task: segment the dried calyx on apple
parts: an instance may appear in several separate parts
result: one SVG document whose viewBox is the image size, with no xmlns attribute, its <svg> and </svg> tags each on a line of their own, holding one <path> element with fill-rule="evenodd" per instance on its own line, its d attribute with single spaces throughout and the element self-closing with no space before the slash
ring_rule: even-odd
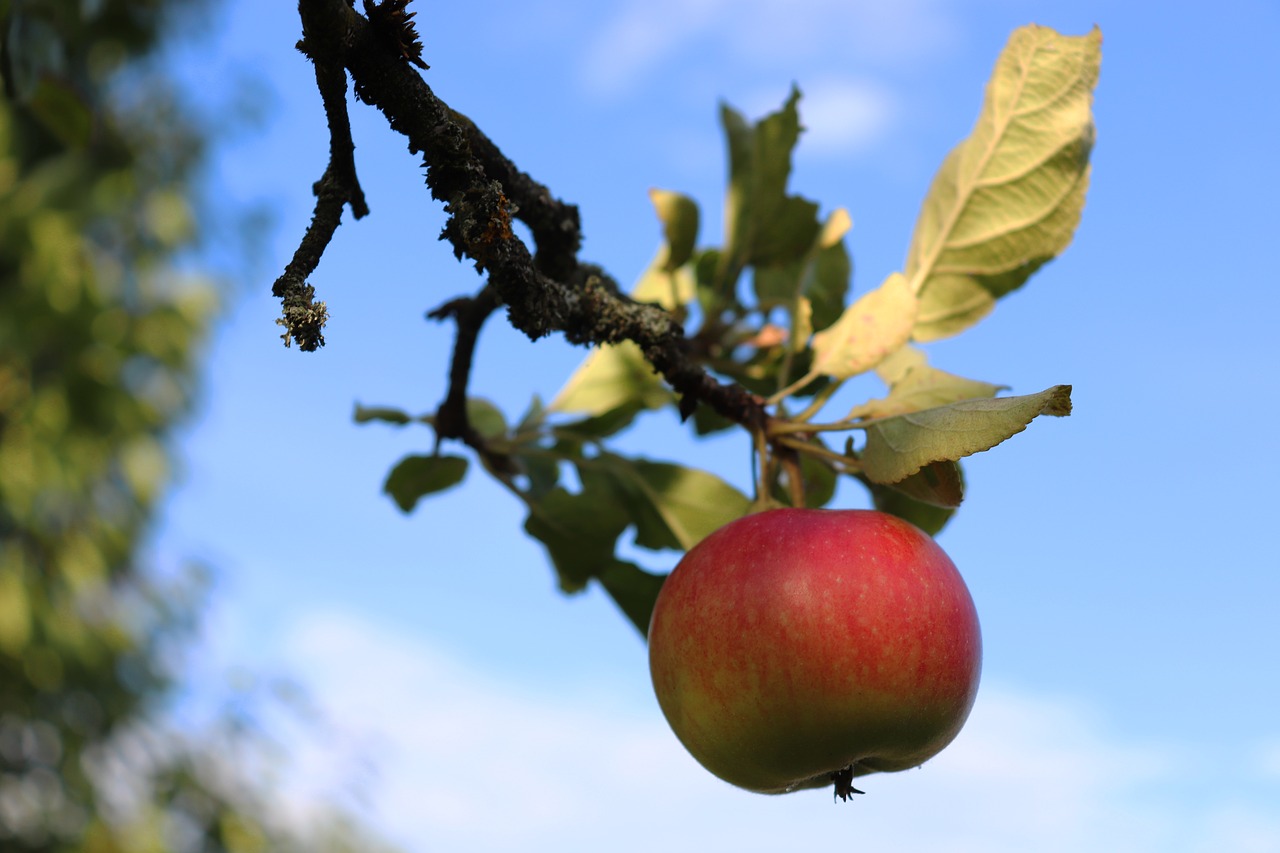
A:
<svg viewBox="0 0 1280 853">
<path fill-rule="evenodd" d="M 774 509 L 742 518 L 714 532 L 687 553 L 663 585 L 654 608 L 649 633 L 651 673 L 659 704 L 679 740 L 706 769 L 731 784 L 760 793 L 782 793 L 832 784 L 842 800 L 857 792 L 854 776 L 914 768 L 938 753 L 957 736 L 973 705 L 981 668 L 980 628 L 972 599 L 954 564 L 928 535 L 899 518 L 871 510 Z"/>
</svg>

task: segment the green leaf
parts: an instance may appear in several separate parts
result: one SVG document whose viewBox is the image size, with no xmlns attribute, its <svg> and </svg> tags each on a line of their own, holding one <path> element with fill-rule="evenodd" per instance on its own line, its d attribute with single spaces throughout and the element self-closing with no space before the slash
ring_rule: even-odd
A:
<svg viewBox="0 0 1280 853">
<path fill-rule="evenodd" d="M 811 455 L 802 453 L 800 457 L 800 466 L 804 489 L 804 506 L 810 508 L 822 508 L 834 497 L 837 479 L 836 473 L 829 464 Z M 777 502 L 789 506 L 793 505 L 787 482 L 780 481 L 775 486 L 773 495 Z M 819 440 L 815 438 L 811 442 L 820 446 L 826 446 Z"/>
<path fill-rule="evenodd" d="M 47 78 L 40 81 L 28 104 L 29 108 L 53 135 L 69 148 L 80 149 L 87 147 L 93 137 L 94 117 L 88 103 L 76 89 L 61 81 Z"/>
<path fill-rule="evenodd" d="M 786 263 L 766 266 L 757 264 L 753 274 L 753 285 L 758 307 L 764 310 L 781 307 L 794 314 L 802 300 L 809 304 L 810 318 L 813 328 L 822 329 L 834 322 L 842 312 L 853 267 L 842 240 L 852 224 L 847 211 L 839 209 L 832 213 L 804 255 Z M 808 344 L 807 332 L 803 337 L 797 335 L 792 343 L 799 349 Z"/>
<path fill-rule="evenodd" d="M 626 506 L 636 526 L 636 545 L 654 550 L 671 549 L 687 551 L 712 531 L 748 513 L 750 500 L 731 485 L 709 472 L 674 464 L 603 454 L 597 458 L 578 462 L 579 469 L 584 478 L 592 470 L 606 473 L 626 497 Z"/>
<path fill-rule="evenodd" d="M 1021 431 L 1038 415 L 1065 416 L 1071 412 L 1070 386 L 1058 385 L 1034 395 L 965 401 L 927 410 L 877 420 L 866 425 L 867 441 L 861 457 L 866 477 L 878 483 L 898 483 L 931 463 L 958 459 L 990 448 Z"/>
<path fill-rule="evenodd" d="M 545 419 L 546 410 L 540 397 L 535 393 L 532 397 L 528 408 L 515 427 L 514 432 L 518 435 L 528 433 L 535 433 L 539 431 Z"/>
<path fill-rule="evenodd" d="M 907 258 L 906 275 L 922 303 L 913 337 L 924 342 L 956 334 L 986 316 L 998 298 L 1021 286 L 1033 272 L 1067 247 L 1080 218 L 1089 178 L 1089 158 L 1094 140 L 1091 95 L 1099 74 L 1101 34 L 1097 29 L 1083 37 L 1064 37 L 1045 27 L 1031 26 L 1016 30 L 995 66 L 979 119 L 970 136 L 949 154 L 934 180 L 921 212 Z"/>
<path fill-rule="evenodd" d="M 528 480 L 527 495 L 536 500 L 541 499 L 558 485 L 560 474 L 560 460 L 551 455 L 540 453 L 515 453 L 514 457 L 519 470 Z"/>
<path fill-rule="evenodd" d="M 692 258 L 699 228 L 699 212 L 696 202 L 687 196 L 669 190 L 651 189 L 649 195 L 663 227 L 665 244 L 655 265 L 669 273 L 686 264 Z"/>
<path fill-rule="evenodd" d="M 812 304 L 812 328 L 819 331 L 833 324 L 842 314 L 853 269 L 853 265 L 843 238 L 852 226 L 852 221 L 847 211 L 841 208 L 834 211 L 828 218 L 817 240 L 817 249 L 809 275 L 804 282 L 803 293 Z"/>
<path fill-rule="evenodd" d="M 524 525 L 526 532 L 543 543 L 555 567 L 561 589 L 566 592 L 579 592 L 590 579 L 615 561 L 614 552 L 617 538 L 631 521 L 614 484 L 607 478 L 584 472 L 582 478 L 583 490 L 573 494 L 559 486 L 530 505 L 530 513 Z"/>
<path fill-rule="evenodd" d="M 415 419 L 402 410 L 388 407 L 366 407 L 356 403 L 353 420 L 357 423 L 366 423 L 374 421 L 379 421 L 397 425 L 406 425 Z"/>
<path fill-rule="evenodd" d="M 574 412 L 597 416 L 634 404 L 644 408 L 654 409 L 662 407 L 672 400 L 672 394 L 643 356 L 638 346 L 628 340 L 616 345 L 599 346 L 584 360 L 548 407 L 550 411 L 566 413 Z"/>
<path fill-rule="evenodd" d="M 598 579 L 603 587 L 646 639 L 655 601 L 667 576 L 651 574 L 630 562 L 615 560 L 598 572 Z"/>
<path fill-rule="evenodd" d="M 468 460 L 462 457 L 434 455 L 430 456 L 410 455 L 400 460 L 390 472 L 383 486 L 383 491 L 391 497 L 404 513 L 411 512 L 421 497 L 448 489 L 462 481 L 467 471 Z"/>
<path fill-rule="evenodd" d="M 629 404 L 607 411 L 600 415 L 588 417 L 558 425 L 551 432 L 558 441 L 579 444 L 608 437 L 628 427 L 643 408 L 637 404 Z"/>
<path fill-rule="evenodd" d="M 717 280 L 723 289 L 731 286 L 740 270 L 748 264 L 775 265 L 798 259 L 808 250 L 819 230 L 816 204 L 800 197 L 786 195 L 786 188 L 791 169 L 791 155 L 801 130 L 797 108 L 800 92 L 795 88 L 781 110 L 750 126 L 742 115 L 725 104 L 721 109 L 721 119 L 727 141 L 729 160 L 729 185 L 725 208 L 726 240 Z"/>
<path fill-rule="evenodd" d="M 881 418 L 938 407 L 965 400 L 993 397 L 1007 387 L 960 377 L 929 366 L 923 352 L 913 347 L 905 346 L 881 362 L 876 369 L 877 375 L 891 387 L 888 396 L 859 405 L 849 412 L 847 419 L 864 418 Z"/>
<path fill-rule="evenodd" d="M 904 275 L 894 272 L 878 288 L 863 295 L 845 310 L 835 324 L 813 336 L 812 346 L 814 353 L 813 370 L 838 379 L 845 379 L 870 370 L 909 341 L 916 316 L 917 302 Z"/>
<path fill-rule="evenodd" d="M 895 484 L 889 485 L 875 483 L 864 477 L 858 479 L 867 487 L 871 494 L 875 508 L 879 511 L 894 515 L 911 523 L 930 535 L 935 536 L 940 532 L 955 513 L 956 509 L 943 507 L 917 500 L 900 491 Z M 902 482 L 910 482 L 914 477 L 910 477 Z"/>
<path fill-rule="evenodd" d="M 491 402 L 483 398 L 475 397 L 469 397 L 466 401 L 466 407 L 468 420 L 471 426 L 483 439 L 490 440 L 505 436 L 507 432 L 507 426 L 504 414 Z"/>
<path fill-rule="evenodd" d="M 904 479 L 890 484 L 893 489 L 916 501 L 941 508 L 950 509 L 958 508 L 963 501 L 964 491 L 963 480 L 958 462 L 948 460 L 930 463 Z"/>
</svg>

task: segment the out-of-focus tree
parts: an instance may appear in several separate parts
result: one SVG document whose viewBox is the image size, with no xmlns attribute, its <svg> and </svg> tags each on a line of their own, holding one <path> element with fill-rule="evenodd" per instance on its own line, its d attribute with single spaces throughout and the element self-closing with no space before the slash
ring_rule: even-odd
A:
<svg viewBox="0 0 1280 853">
<path fill-rule="evenodd" d="M 172 430 L 191 405 L 195 367 L 217 303 L 212 279 L 190 272 L 202 216 L 194 188 L 205 149 L 200 124 L 183 110 L 181 94 L 156 71 L 156 53 L 179 21 L 205 12 L 200 0 L 0 0 L 0 357 L 0 849 L 38 851 L 216 851 L 370 849 L 359 831 L 343 818 L 326 816 L 306 829 L 285 820 L 255 774 L 272 764 L 253 728 L 231 718 L 200 738 L 164 722 L 165 704 L 175 692 L 175 661 L 189 639 L 201 598 L 198 572 L 158 574 L 139 556 L 146 532 L 169 480 Z"/>
</svg>

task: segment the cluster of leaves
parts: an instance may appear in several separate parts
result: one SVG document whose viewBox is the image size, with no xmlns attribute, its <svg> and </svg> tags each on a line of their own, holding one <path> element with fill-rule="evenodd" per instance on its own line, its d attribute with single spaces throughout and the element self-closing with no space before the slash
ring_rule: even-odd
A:
<svg viewBox="0 0 1280 853">
<path fill-rule="evenodd" d="M 687 413 L 634 344 L 626 343 L 595 349 L 546 408 L 536 401 L 514 426 L 482 398 L 470 400 L 471 421 L 485 443 L 480 461 L 528 506 L 527 532 L 544 543 L 566 592 L 597 579 L 643 632 L 661 579 L 616 556 L 620 536 L 630 528 L 639 548 L 686 550 L 712 530 L 748 512 L 774 505 L 825 506 L 843 475 L 865 484 L 875 505 L 936 534 L 964 498 L 960 459 L 1005 441 L 1040 415 L 1070 412 L 1070 387 L 1060 385 L 1028 396 L 998 397 L 1002 386 L 957 376 L 931 366 L 917 345 L 964 332 L 1068 245 L 1083 209 L 1093 137 L 1091 101 L 1100 63 L 1100 34 L 1069 38 L 1034 25 L 1015 32 L 996 65 L 976 127 L 944 160 L 923 205 L 903 269 L 848 303 L 852 265 L 844 240 L 852 222 L 843 208 L 821 217 L 819 204 L 788 191 L 792 153 L 801 132 L 797 90 L 778 111 L 753 124 L 727 105 L 720 109 L 729 163 L 723 244 L 698 249 L 699 210 L 692 198 L 662 189 L 651 193 L 665 239 L 632 293 L 634 300 L 661 305 L 686 327 L 693 357 L 714 375 L 744 385 L 770 406 L 771 418 L 756 435 L 756 494 L 749 498 L 709 471 L 617 454 L 607 444 L 643 411 L 671 407 Z M 404 458 L 391 472 L 384 487 L 406 513 L 424 496 L 461 482 L 469 465 L 466 457 L 438 453 Z M 830 420 L 822 419 L 836 392 L 850 379 L 874 371 L 888 391 Z M 357 408 L 357 421 L 433 422 L 433 416 L 412 418 L 400 410 Z M 692 412 L 691 426 L 701 436 L 735 425 L 702 407 Z M 576 490 L 565 485 L 566 466 L 573 468 Z"/>
<path fill-rule="evenodd" d="M 200 345 L 217 305 L 212 281 L 179 272 L 178 259 L 195 238 L 197 216 L 189 185 L 202 150 L 202 134 L 173 107 L 177 98 L 156 78 L 120 79 L 161 37 L 165 15 L 192 11 L 197 2 L 9 0 L 0 4 L 5 93 L 0 102 L 0 849 L 35 851 L 233 851 L 297 849 L 233 762 L 253 748 L 250 739 L 229 735 L 206 745 L 165 725 L 161 712 L 174 687 L 173 660 L 190 638 L 202 590 L 195 574 L 161 584 L 137 557 L 143 536 L 169 481 L 169 433 L 189 407 Z M 344 849 L 337 839 L 307 849 Z"/>
</svg>

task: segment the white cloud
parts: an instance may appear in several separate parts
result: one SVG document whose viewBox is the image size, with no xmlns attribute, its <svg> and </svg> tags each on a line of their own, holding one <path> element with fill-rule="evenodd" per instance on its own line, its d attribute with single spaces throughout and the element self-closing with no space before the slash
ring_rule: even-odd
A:
<svg viewBox="0 0 1280 853">
<path fill-rule="evenodd" d="M 616 94 L 637 85 L 665 63 L 676 62 L 690 54 L 702 59 L 709 57 L 789 69 L 820 56 L 848 61 L 898 64 L 920 60 L 953 39 L 954 24 L 943 0 L 901 0 L 891 3 L 863 0 L 631 0 L 617 5 L 618 10 L 593 38 L 583 59 L 584 86 L 598 94 Z"/>
<path fill-rule="evenodd" d="M 852 156 L 862 152 L 884 137 L 890 129 L 894 116 L 894 99 L 887 89 L 868 80 L 828 77 L 811 82 L 801 87 L 802 97 L 799 108 L 803 124 L 806 130 L 802 143 L 804 152 L 814 154 Z"/>
<path fill-rule="evenodd" d="M 836 806 L 820 791 L 774 798 L 737 791 L 708 775 L 681 749 L 654 706 L 632 708 L 598 691 L 517 688 L 438 652 L 414 637 L 398 635 L 348 617 L 317 616 L 292 631 L 286 656 L 315 692 L 316 700 L 347 729 L 362 732 L 378 744 L 379 783 L 369 792 L 385 828 L 410 850 L 647 851 L 657 848 L 759 851 L 854 843 L 861 849 L 992 851 L 1111 849 L 1164 851 L 1229 849 L 1214 842 L 1232 838 L 1248 850 L 1280 850 L 1280 826 L 1273 817 L 1248 805 L 1198 793 L 1193 800 L 1166 783 L 1181 772 L 1183 749 L 1132 743 L 1114 734 L 1081 704 L 984 685 L 971 721 L 954 744 L 920 770 L 863 779 L 867 796 Z M 321 784 L 324 755 L 305 760 L 310 784 Z"/>
</svg>

